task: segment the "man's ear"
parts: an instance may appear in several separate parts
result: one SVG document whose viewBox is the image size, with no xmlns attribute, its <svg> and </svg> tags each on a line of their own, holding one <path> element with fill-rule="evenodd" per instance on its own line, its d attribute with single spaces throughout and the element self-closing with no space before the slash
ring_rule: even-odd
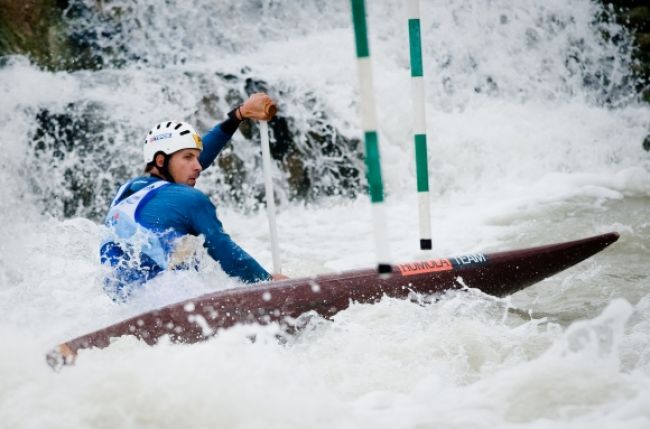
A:
<svg viewBox="0 0 650 429">
<path fill-rule="evenodd" d="M 165 156 L 161 153 L 159 153 L 155 155 L 154 159 L 156 167 L 161 168 L 164 166 Z"/>
</svg>

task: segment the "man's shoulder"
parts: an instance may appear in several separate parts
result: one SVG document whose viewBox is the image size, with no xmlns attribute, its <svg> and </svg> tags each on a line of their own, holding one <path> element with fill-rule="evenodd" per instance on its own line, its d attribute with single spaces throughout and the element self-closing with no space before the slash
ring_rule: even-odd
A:
<svg viewBox="0 0 650 429">
<path fill-rule="evenodd" d="M 157 193 L 168 194 L 176 196 L 182 196 L 195 199 L 200 199 L 209 198 L 203 192 L 190 186 L 171 182 L 167 182 L 161 187 L 159 189 Z M 160 180 L 159 178 L 150 176 L 141 176 L 132 179 L 128 182 L 128 188 L 133 191 L 137 192 L 139 190 Z"/>
<path fill-rule="evenodd" d="M 207 195 L 195 188 L 184 184 L 170 183 L 160 189 L 159 194 L 168 198 L 179 200 L 184 200 L 193 203 L 204 203 L 210 201 Z"/>
<path fill-rule="evenodd" d="M 127 182 L 128 187 L 131 191 L 136 192 L 141 189 L 155 182 L 160 179 L 149 176 L 141 176 L 134 178 Z"/>
<path fill-rule="evenodd" d="M 214 206 L 206 195 L 200 191 L 186 185 L 172 183 L 168 183 L 156 190 L 150 197 L 145 200 L 139 212 L 140 220 L 146 225 L 154 225 L 152 227 L 165 229 L 171 227 L 180 231 L 184 231 L 189 227 L 187 223 L 189 219 L 194 219 L 196 214 L 214 210 Z"/>
</svg>

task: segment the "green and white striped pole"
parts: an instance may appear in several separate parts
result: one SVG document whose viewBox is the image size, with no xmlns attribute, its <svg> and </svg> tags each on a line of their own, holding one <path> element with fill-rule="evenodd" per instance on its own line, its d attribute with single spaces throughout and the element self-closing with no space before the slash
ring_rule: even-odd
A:
<svg viewBox="0 0 650 429">
<path fill-rule="evenodd" d="M 370 58 L 364 0 L 351 0 L 352 14 L 354 29 L 360 91 L 361 124 L 364 131 L 366 172 L 372 206 L 373 216 L 374 237 L 375 241 L 378 273 L 387 273 L 391 271 L 390 256 L 386 226 L 385 208 L 383 202 L 384 198 L 377 128 L 376 111 L 373 90 L 372 68 Z"/>
<path fill-rule="evenodd" d="M 430 223 L 428 166 L 425 112 L 425 100 L 422 57 L 420 23 L 419 0 L 408 0 L 408 19 L 410 54 L 412 96 L 414 112 L 414 138 L 419 216 L 420 249 L 427 250 L 432 248 L 431 228 Z"/>
</svg>

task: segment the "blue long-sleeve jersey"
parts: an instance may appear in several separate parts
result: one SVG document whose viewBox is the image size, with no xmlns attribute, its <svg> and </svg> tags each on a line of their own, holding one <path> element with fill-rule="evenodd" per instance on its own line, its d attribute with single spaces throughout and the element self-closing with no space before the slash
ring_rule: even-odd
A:
<svg viewBox="0 0 650 429">
<path fill-rule="evenodd" d="M 194 188 L 184 184 L 169 183 L 153 192 L 151 197 L 141 203 L 137 210 L 136 220 L 139 225 L 147 230 L 162 234 L 172 230 L 174 236 L 191 235 L 201 235 L 205 237 L 204 245 L 212 258 L 219 262 L 223 270 L 230 276 L 237 277 L 244 282 L 251 283 L 270 279 L 270 275 L 259 263 L 240 247 L 224 232 L 222 224 L 217 216 L 216 208 L 205 194 Z M 224 146 L 231 138 L 236 128 L 228 133 L 220 123 L 202 138 L 203 146 L 199 161 L 204 170 L 210 167 Z M 145 257 L 141 258 L 139 273 L 132 272 L 133 267 L 129 265 L 129 274 L 121 276 L 121 281 L 128 280 L 138 282 L 146 281 L 163 270 Z M 103 247 L 101 253 L 103 262 L 108 262 L 119 268 L 124 259 L 130 258 L 119 246 L 111 245 L 107 248 Z M 118 202 L 159 180 L 159 178 L 143 176 L 131 180 L 128 186 L 119 196 Z"/>
</svg>

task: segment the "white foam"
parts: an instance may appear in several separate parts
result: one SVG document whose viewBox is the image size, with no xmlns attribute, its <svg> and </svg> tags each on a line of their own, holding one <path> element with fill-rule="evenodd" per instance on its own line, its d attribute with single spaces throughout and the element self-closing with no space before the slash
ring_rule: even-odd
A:
<svg viewBox="0 0 650 429">
<path fill-rule="evenodd" d="M 99 41 L 110 44 L 129 39 L 128 52 L 147 61 L 98 72 L 49 73 L 18 59 L 0 67 L 0 183 L 0 333 L 6 348 L 0 355 L 0 416 L 7 427 L 365 427 L 633 427 L 649 427 L 650 371 L 648 296 L 650 161 L 640 144 L 650 128 L 650 108 L 631 102 L 625 82 L 629 57 L 620 46 L 600 40 L 600 30 L 621 33 L 621 27 L 593 23 L 597 5 L 589 0 L 430 2 L 422 5 L 433 242 L 432 253 L 418 250 L 417 201 L 413 163 L 405 7 L 394 2 L 367 2 L 387 196 L 386 206 L 391 252 L 395 262 L 548 243 L 616 229 L 623 233 L 619 243 L 589 261 L 503 301 L 470 291 L 414 302 L 386 299 L 375 305 L 354 304 L 328 321 L 314 316 L 300 334 L 288 337 L 275 326 L 233 328 L 200 345 L 182 346 L 164 341 L 152 348 L 131 338 L 118 339 L 106 350 L 82 350 L 76 366 L 52 374 L 43 355 L 56 344 L 155 307 L 219 289 L 241 286 L 208 261 L 198 273 L 168 273 L 155 279 L 127 305 L 117 305 L 102 293 L 98 247 L 104 232 L 97 222 L 81 218 L 61 219 L 43 211 L 66 179 L 55 157 L 36 159 L 31 145 L 38 111 L 65 112 L 68 105 L 100 106 L 109 153 L 136 175 L 140 170 L 137 139 L 162 117 L 191 118 L 205 93 L 225 94 L 215 73 L 237 73 L 246 65 L 250 77 L 267 80 L 272 91 L 283 92 L 281 108 L 304 131 L 314 109 L 327 112 L 332 125 L 348 137 L 360 137 L 352 31 L 347 2 L 168 2 L 166 8 L 145 0 L 104 2 L 108 14 L 122 6 L 129 16 L 124 35 Z M 277 219 L 284 270 L 293 277 L 374 265 L 370 204 L 363 195 L 356 200 L 324 199 L 312 205 L 282 203 Z M 265 266 L 270 267 L 271 257 L 264 212 L 245 215 L 216 201 L 227 232 Z M 251 160 L 256 148 L 236 138 L 237 149 Z M 206 173 L 199 187 L 211 193 L 215 188 Z M 65 165 L 86 168 L 72 152 Z M 315 107 L 302 102 L 310 92 L 316 95 Z M 610 80 L 586 85 L 584 81 L 604 75 Z M 95 167 L 98 184 L 107 172 Z M 217 120 L 200 111 L 198 121 Z"/>
</svg>

